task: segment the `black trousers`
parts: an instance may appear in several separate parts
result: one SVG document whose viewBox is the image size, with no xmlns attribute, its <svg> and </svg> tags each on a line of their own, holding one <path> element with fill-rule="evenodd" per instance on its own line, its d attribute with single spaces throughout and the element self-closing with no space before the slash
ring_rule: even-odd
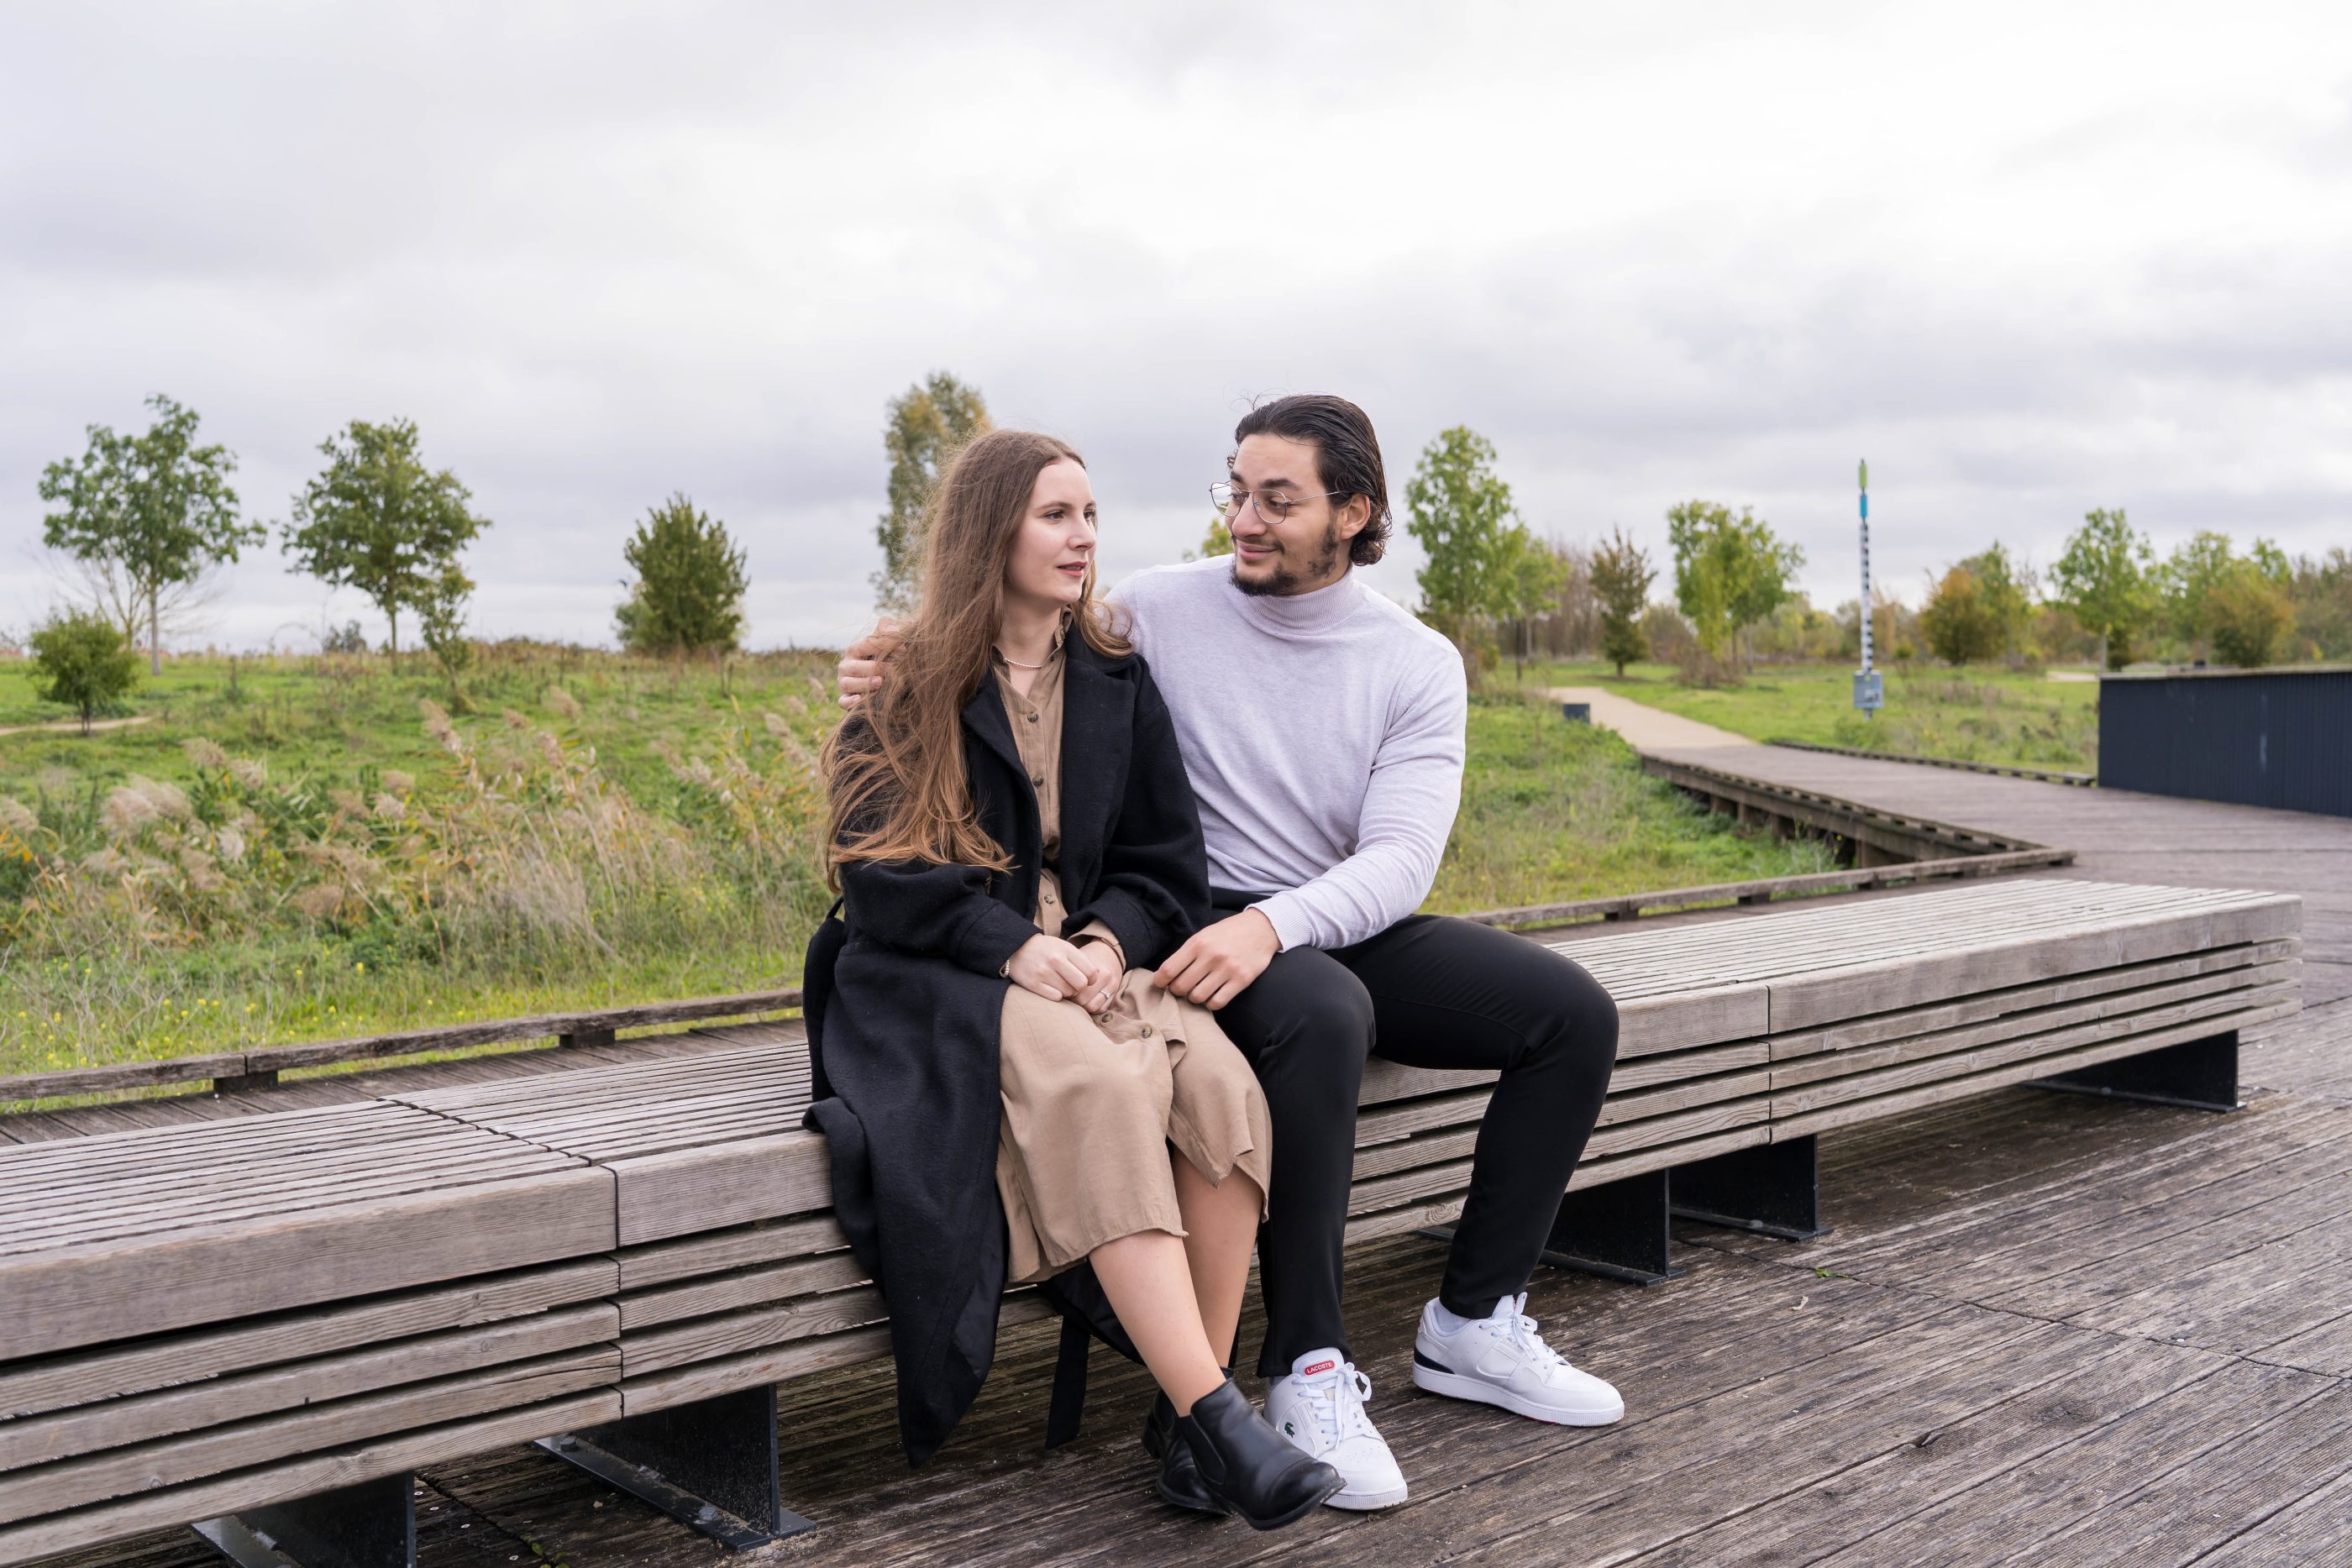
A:
<svg viewBox="0 0 2352 1568">
<path fill-rule="evenodd" d="M 1275 1139 L 1268 1218 L 1260 1233 L 1259 1260 L 1268 1327 L 1258 1365 L 1260 1375 L 1285 1375 L 1300 1354 L 1348 1344 L 1341 1312 L 1341 1269 L 1360 1080 L 1369 1055 L 1425 1068 L 1499 1070 L 1501 1075 L 1478 1132 L 1467 1199 L 1456 1230 L 1438 1298 L 1453 1312 L 1481 1318 L 1528 1285 L 1568 1183 L 1599 1113 L 1616 1054 L 1617 1011 L 1606 991 L 1577 964 L 1526 938 L 1453 918 L 1414 915 L 1349 948 L 1286 950 L 1219 1015 L 1225 1030 L 1253 1063 L 1269 1101 Z M 1260 896 L 1218 891 L 1219 909 L 1235 911 Z"/>
</svg>

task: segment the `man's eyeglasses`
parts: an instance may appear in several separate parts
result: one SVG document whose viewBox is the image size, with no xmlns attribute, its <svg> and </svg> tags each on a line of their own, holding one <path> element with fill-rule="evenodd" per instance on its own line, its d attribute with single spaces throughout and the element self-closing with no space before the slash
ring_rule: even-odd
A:
<svg viewBox="0 0 2352 1568">
<path fill-rule="evenodd" d="M 1307 499 L 1325 498 L 1347 493 L 1329 492 L 1307 496 L 1292 495 L 1283 492 L 1254 492 L 1228 482 L 1221 482 L 1209 487 L 1213 504 L 1227 517 L 1237 516 L 1244 506 L 1254 501 L 1260 516 L 1267 521 L 1278 523 L 1286 519 Z"/>
</svg>

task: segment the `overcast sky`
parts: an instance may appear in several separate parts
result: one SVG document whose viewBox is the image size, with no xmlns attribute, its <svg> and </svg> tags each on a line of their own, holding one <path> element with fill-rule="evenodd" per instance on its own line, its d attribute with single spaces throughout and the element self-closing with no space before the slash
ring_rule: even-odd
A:
<svg viewBox="0 0 2352 1568">
<path fill-rule="evenodd" d="M 170 392 L 238 455 L 245 507 L 272 524 L 346 421 L 409 416 L 495 524 L 471 553 L 479 631 L 607 642 L 631 524 L 674 489 L 726 519 L 750 551 L 753 643 L 835 643 L 869 616 L 885 401 L 935 368 L 979 384 L 999 422 L 1052 430 L 1087 453 L 1113 576 L 1194 545 L 1240 410 L 1268 392 L 1339 391 L 1375 417 L 1398 503 L 1418 451 L 1448 424 L 1481 430 L 1536 529 L 1576 540 L 1622 523 L 1664 558 L 1665 507 L 1694 495 L 1754 507 L 1808 550 L 1803 584 L 1824 607 L 1854 593 L 1853 463 L 1870 458 L 1880 576 L 1916 600 L 1928 570 L 1999 537 L 2045 565 L 2085 508 L 2120 505 L 2163 546 L 2206 526 L 2310 552 L 2352 541 L 2352 6 L 2311 5 L 103 5 L 0 7 L 0 625 L 24 626 L 47 602 L 37 478 L 94 423 L 139 427 L 145 393 Z M 229 575 L 198 643 L 307 646 L 328 619 L 381 623 L 361 600 L 284 573 L 275 540 Z M 1371 580 L 1410 602 L 1417 555 L 1405 540 Z"/>
</svg>

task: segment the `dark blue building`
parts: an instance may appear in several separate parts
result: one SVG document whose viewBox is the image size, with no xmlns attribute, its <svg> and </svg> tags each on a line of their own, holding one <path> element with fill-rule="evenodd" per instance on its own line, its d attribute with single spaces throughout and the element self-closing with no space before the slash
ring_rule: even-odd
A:
<svg viewBox="0 0 2352 1568">
<path fill-rule="evenodd" d="M 2099 702 L 2098 783 L 2103 786 L 2172 796 L 2352 817 L 2352 667 L 2309 667 L 2242 672 L 2220 670 L 2103 676 Z"/>
</svg>

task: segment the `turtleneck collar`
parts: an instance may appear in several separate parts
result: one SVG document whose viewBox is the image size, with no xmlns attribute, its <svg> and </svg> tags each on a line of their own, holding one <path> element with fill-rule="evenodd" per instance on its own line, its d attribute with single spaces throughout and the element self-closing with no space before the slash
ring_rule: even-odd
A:
<svg viewBox="0 0 2352 1568">
<path fill-rule="evenodd" d="M 1329 632 L 1345 622 L 1361 604 L 1365 591 L 1351 569 L 1336 582 L 1305 594 L 1286 596 L 1244 594 L 1228 581 L 1227 591 L 1236 599 L 1244 619 L 1264 630 L 1280 636 L 1312 636 Z"/>
</svg>

